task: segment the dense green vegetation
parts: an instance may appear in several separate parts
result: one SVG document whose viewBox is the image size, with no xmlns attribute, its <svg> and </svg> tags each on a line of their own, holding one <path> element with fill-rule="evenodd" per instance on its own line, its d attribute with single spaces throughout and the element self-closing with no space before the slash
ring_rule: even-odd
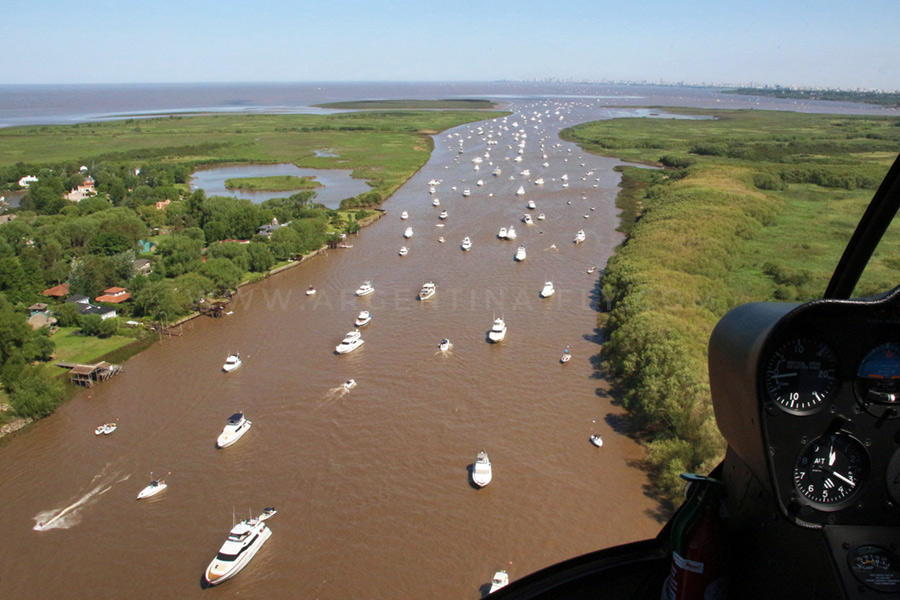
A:
<svg viewBox="0 0 900 600">
<path fill-rule="evenodd" d="M 314 106 L 322 108 L 337 109 L 359 109 L 368 110 L 401 109 L 405 110 L 438 109 L 446 110 L 451 109 L 457 110 L 494 109 L 499 105 L 489 100 L 479 99 L 445 99 L 443 100 L 383 100 L 349 101 L 319 104 Z"/>
<path fill-rule="evenodd" d="M 723 443 L 715 426 L 709 394 L 706 350 L 712 326 L 734 305 L 760 300 L 804 301 L 820 297 L 861 214 L 900 149 L 900 123 L 897 119 L 755 111 L 680 111 L 706 120 L 620 119 L 586 124 L 563 131 L 563 136 L 596 153 L 660 167 L 656 169 L 625 167 L 619 203 L 626 240 L 608 264 L 601 281 L 603 311 L 598 320 L 605 333 L 603 367 L 614 381 L 616 397 L 628 411 L 633 431 L 645 440 L 662 494 L 676 496 L 682 487 L 677 474 L 686 471 L 708 472 L 721 458 Z M 896 286 L 900 242 L 896 227 L 881 246 L 856 293 L 865 296 Z"/>
<path fill-rule="evenodd" d="M 359 230 L 363 221 L 376 213 L 360 208 L 378 205 L 428 161 L 432 134 L 454 126 L 504 113 L 410 111 L 322 116 L 296 115 L 260 115 L 180 117 L 73 125 L 0 129 L 0 189 L 17 189 L 21 176 L 36 175 L 12 221 L 0 224 L 0 381 L 17 416 L 42 417 L 65 398 L 56 370 L 45 363 L 54 357 L 87 362 L 122 347 L 146 331 L 122 326 L 127 319 L 166 325 L 191 312 L 199 302 L 227 296 L 243 282 L 265 277 L 271 269 Z M 230 197 L 206 197 L 203 191 L 189 192 L 188 175 L 201 164 L 244 163 L 291 162 L 302 167 L 351 169 L 354 177 L 365 178 L 373 190 L 343 201 L 341 210 L 330 210 L 314 202 L 313 189 L 258 204 Z M 46 299 L 40 292 L 65 281 L 71 293 L 94 299 L 109 287 L 127 287 L 131 300 L 114 306 L 119 317 L 105 320 L 96 314 L 84 316 L 73 305 Z M 35 331 L 26 323 L 30 304 L 47 301 L 60 327 L 52 336 L 46 328 Z M 90 176 L 97 194 L 78 202 L 66 200 L 66 194 Z M 272 178 L 261 178 L 264 189 L 271 189 Z M 303 180 L 290 178 L 290 190 Z"/>
<path fill-rule="evenodd" d="M 324 186 L 314 178 L 307 176 L 301 177 L 286 175 L 284 176 L 254 177 L 236 178 L 226 179 L 224 183 L 227 190 L 236 189 L 252 191 L 293 191 L 307 189 L 312 189 Z"/>
<path fill-rule="evenodd" d="M 846 90 L 812 89 L 768 88 L 739 88 L 732 90 L 725 90 L 724 93 L 792 99 L 809 100 L 818 100 L 868 103 L 892 108 L 900 106 L 900 92 L 854 91 Z"/>
</svg>

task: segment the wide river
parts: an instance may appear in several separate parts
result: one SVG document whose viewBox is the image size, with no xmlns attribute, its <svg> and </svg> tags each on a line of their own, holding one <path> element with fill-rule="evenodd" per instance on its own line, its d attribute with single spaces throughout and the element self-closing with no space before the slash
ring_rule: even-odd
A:
<svg viewBox="0 0 900 600">
<path fill-rule="evenodd" d="M 396 598 L 479 599 L 495 570 L 506 569 L 514 579 L 569 557 L 657 534 L 657 506 L 645 493 L 649 480 L 636 465 L 644 455 L 638 445 L 620 432 L 621 416 L 597 370 L 602 341 L 596 326 L 599 271 L 622 238 L 616 230 L 617 161 L 591 156 L 556 137 L 561 127 L 614 114 L 589 100 L 514 102 L 515 116 L 461 127 L 436 136 L 432 160 L 384 205 L 387 215 L 349 240 L 352 245 L 240 290 L 227 318 L 189 321 L 182 337 L 166 338 L 127 362 L 124 374 L 80 394 L 49 417 L 4 441 L 0 453 L 3 541 L 0 545 L 0 598 L 292 598 L 327 599 Z M 239 576 L 211 590 L 201 588 L 202 575 L 237 520 L 268 506 L 277 506 L 270 539 Z M 214 444 L 229 414 L 242 409 L 254 425 L 236 445 L 218 451 Z M 366 344 L 347 356 L 333 353 L 362 309 L 375 315 L 362 332 Z M 494 480 L 482 490 L 472 486 L 469 470 L 479 450 L 489 452 Z M 152 474 L 168 481 L 168 488 L 149 500 L 135 501 Z M 510 332 L 500 345 L 485 341 L 494 318 L 503 316 Z M 229 375 L 220 369 L 228 353 L 240 351 L 244 366 Z M 424 282 L 435 281 L 437 296 L 420 303 L 415 296 Z M 119 423 L 113 435 L 95 437 L 94 428 L 107 420 Z M 498 240 L 498 229 L 515 225 L 516 241 Z M 353 293 L 367 279 L 376 293 L 360 298 Z M 538 296 L 548 279 L 558 291 L 548 299 Z M 528 252 L 524 263 L 512 259 L 520 243 Z M 558 359 L 568 345 L 574 358 L 564 366 Z M 589 443 L 591 433 L 603 434 L 602 449 Z M 452 349 L 441 354 L 438 342 L 449 337 Z M 340 385 L 350 377 L 359 384 L 348 392 Z M 473 240 L 470 252 L 459 248 L 465 235 Z M 615 114 L 649 114 L 639 109 L 618 109 Z M 587 240 L 572 243 L 581 228 Z M 531 213 L 533 226 L 519 220 Z M 430 195 L 428 181 L 440 181 Z"/>
</svg>

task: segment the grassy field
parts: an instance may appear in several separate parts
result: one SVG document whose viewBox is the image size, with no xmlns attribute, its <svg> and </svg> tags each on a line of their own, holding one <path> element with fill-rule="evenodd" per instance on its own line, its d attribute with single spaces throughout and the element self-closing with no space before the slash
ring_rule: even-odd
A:
<svg viewBox="0 0 900 600">
<path fill-rule="evenodd" d="M 315 106 L 322 108 L 337 109 L 381 110 L 390 109 L 416 110 L 427 109 L 455 110 L 494 109 L 499 105 L 491 101 L 480 99 L 448 99 L 444 100 L 385 100 L 351 101 L 320 104 Z"/>
<path fill-rule="evenodd" d="M 706 363 L 707 342 L 714 324 L 732 307 L 750 301 L 804 301 L 821 297 L 846 244 L 875 191 L 900 150 L 900 122 L 895 118 L 818 115 L 768 111 L 677 110 L 702 119 L 620 119 L 589 123 L 565 130 L 562 136 L 595 153 L 662 168 L 625 167 L 619 203 L 627 239 L 609 263 L 601 281 L 602 297 L 612 309 L 599 315 L 598 324 L 604 329 L 603 368 L 614 381 L 616 398 L 628 409 L 634 433 L 647 442 L 649 459 L 662 494 L 679 495 L 683 483 L 677 477 L 683 471 L 707 472 L 720 460 L 723 447 L 711 410 Z M 886 237 L 856 290 L 858 297 L 883 292 L 900 283 L 900 227 L 895 225 Z"/>
<path fill-rule="evenodd" d="M 53 356 L 54 363 L 59 361 L 91 364 L 95 362 L 101 357 L 136 340 L 132 337 L 120 336 L 114 336 L 104 339 L 81 335 L 78 327 L 61 327 L 53 335 L 51 339 L 57 344 Z"/>
<path fill-rule="evenodd" d="M 235 189 L 251 191 L 290 191 L 312 189 L 324 186 L 313 177 L 305 176 L 301 177 L 286 175 L 284 176 L 232 178 L 225 180 L 225 187 L 230 190 Z"/>
</svg>

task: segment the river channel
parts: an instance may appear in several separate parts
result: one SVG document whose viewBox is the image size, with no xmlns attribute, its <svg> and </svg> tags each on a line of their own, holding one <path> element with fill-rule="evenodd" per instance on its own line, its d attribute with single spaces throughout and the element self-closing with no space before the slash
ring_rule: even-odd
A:
<svg viewBox="0 0 900 600">
<path fill-rule="evenodd" d="M 599 271 L 622 238 L 616 230 L 617 161 L 591 156 L 556 137 L 562 127 L 612 114 L 589 100 L 514 102 L 512 117 L 463 126 L 436 136 L 432 160 L 384 205 L 387 215 L 349 240 L 353 248 L 335 250 L 238 292 L 229 316 L 185 323 L 182 337 L 165 338 L 126 363 L 124 373 L 77 396 L 52 415 L 4 441 L 0 450 L 0 498 L 4 539 L 0 547 L 0 598 L 313 598 L 339 600 L 389 598 L 477 599 L 496 570 L 506 569 L 513 580 L 565 558 L 657 534 L 656 504 L 645 495 L 646 475 L 634 465 L 643 455 L 637 444 L 617 430 L 622 410 L 613 405 L 596 370 L 601 340 L 596 329 Z M 259 513 L 267 505 L 279 510 L 268 523 L 273 535 L 241 574 L 214 589 L 202 589 L 201 579 L 236 519 Z M 236 445 L 217 451 L 215 441 L 229 415 L 241 409 L 254 425 Z M 361 310 L 370 310 L 374 318 L 362 331 L 364 346 L 347 356 L 333 353 Z M 472 486 L 469 470 L 479 450 L 489 452 L 494 480 L 481 490 Z M 150 500 L 135 499 L 152 474 L 166 478 L 168 488 Z M 502 344 L 485 341 L 494 318 L 502 316 L 510 329 Z M 241 352 L 243 366 L 231 374 L 221 372 L 228 352 Z M 438 294 L 422 303 L 415 296 L 426 281 L 435 281 Z M 94 427 L 111 420 L 119 424 L 115 434 L 95 436 Z M 498 240 L 498 229 L 515 225 L 516 241 Z M 360 298 L 353 293 L 367 279 L 376 293 Z M 548 279 L 557 290 L 549 299 L 538 296 Z M 518 245 L 526 246 L 526 261 L 513 261 Z M 601 433 L 606 444 L 597 449 L 588 438 Z M 437 350 L 442 337 L 452 341 L 449 353 Z M 558 360 L 567 345 L 573 357 L 567 365 Z M 340 385 L 350 377 L 358 384 L 348 392 Z M 468 253 L 459 247 L 466 235 L 473 243 Z M 577 231 L 584 229 L 585 242 L 572 243 Z M 519 220 L 530 212 L 534 225 Z"/>
</svg>

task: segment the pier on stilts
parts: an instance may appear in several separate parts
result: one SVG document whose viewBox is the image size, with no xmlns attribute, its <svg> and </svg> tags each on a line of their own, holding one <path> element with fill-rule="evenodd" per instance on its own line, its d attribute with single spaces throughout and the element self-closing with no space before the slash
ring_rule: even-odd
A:
<svg viewBox="0 0 900 600">
<path fill-rule="evenodd" d="M 92 387 L 95 383 L 99 383 L 105 381 L 123 370 L 123 366 L 106 362 L 101 362 L 93 365 L 64 362 L 58 362 L 57 366 L 70 369 L 69 374 L 72 383 L 86 387 Z"/>
</svg>

